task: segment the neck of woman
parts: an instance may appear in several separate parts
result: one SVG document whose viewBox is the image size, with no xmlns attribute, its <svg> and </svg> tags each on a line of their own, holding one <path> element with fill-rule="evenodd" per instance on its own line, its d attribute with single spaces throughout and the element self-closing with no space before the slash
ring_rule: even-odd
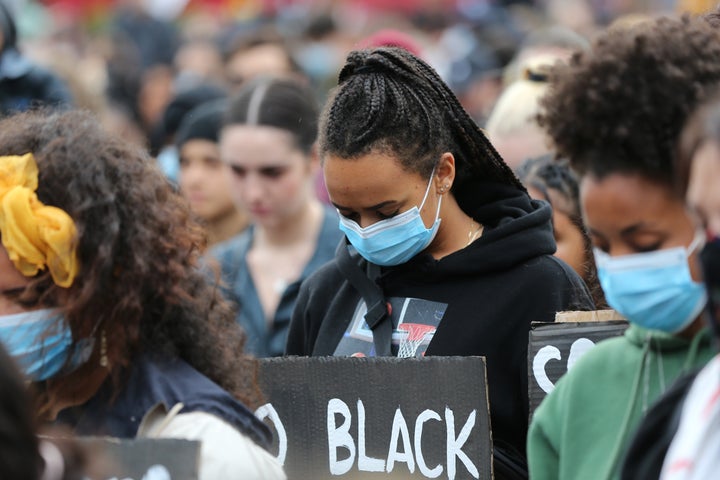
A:
<svg viewBox="0 0 720 480">
<path fill-rule="evenodd" d="M 226 213 L 211 221 L 205 223 L 209 247 L 229 239 L 243 231 L 247 226 L 249 222 L 249 217 L 244 211 L 234 208 Z"/>
<path fill-rule="evenodd" d="M 432 255 L 436 260 L 440 259 L 464 248 L 482 236 L 483 226 L 478 222 L 474 220 L 461 209 L 453 196 L 447 195 L 443 200 L 442 208 L 440 213 L 441 223 L 437 235 L 426 251 Z"/>
</svg>

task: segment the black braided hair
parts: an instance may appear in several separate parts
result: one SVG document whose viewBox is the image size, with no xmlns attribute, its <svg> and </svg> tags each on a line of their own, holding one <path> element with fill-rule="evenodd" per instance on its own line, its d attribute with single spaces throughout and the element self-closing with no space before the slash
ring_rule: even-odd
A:
<svg viewBox="0 0 720 480">
<path fill-rule="evenodd" d="M 456 179 L 452 189 L 462 189 L 471 180 L 509 185 L 525 191 L 523 186 L 435 70 L 423 61 L 404 49 L 395 47 L 379 47 L 354 51 L 349 54 L 339 76 L 338 86 L 331 93 L 320 118 L 319 148 L 321 156 L 331 155 L 346 159 L 354 159 L 372 152 L 390 154 L 397 158 L 405 169 L 428 178 L 442 153 L 451 152 L 456 160 Z"/>
<path fill-rule="evenodd" d="M 547 154 L 542 156 L 531 158 L 523 162 L 517 169 L 517 174 L 520 180 L 528 187 L 533 187 L 542 193 L 544 198 L 552 207 L 566 214 L 573 225 L 581 232 L 583 240 L 583 248 L 585 259 L 583 267 L 582 277 L 591 292 L 596 308 L 601 309 L 607 306 L 598 278 L 592 250 L 592 243 L 582 218 L 579 196 L 579 180 L 577 176 L 571 169 L 566 159 L 555 159 L 553 154 Z M 551 190 L 560 195 L 564 201 L 563 208 L 553 204 L 550 194 Z"/>
</svg>

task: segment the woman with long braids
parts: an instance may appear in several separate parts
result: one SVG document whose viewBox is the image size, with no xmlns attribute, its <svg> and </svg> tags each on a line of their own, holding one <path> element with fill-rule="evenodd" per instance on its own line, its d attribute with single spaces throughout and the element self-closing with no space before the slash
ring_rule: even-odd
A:
<svg viewBox="0 0 720 480">
<path fill-rule="evenodd" d="M 102 130 L 96 118 L 84 112 L 56 113 L 41 111 L 13 116 L 0 121 L 0 340 L 22 367 L 38 397 L 38 419 L 68 426 L 75 434 L 131 438 L 139 436 L 185 438 L 201 441 L 200 478 L 206 480 L 221 478 L 285 479 L 279 464 L 264 447 L 269 443 L 269 429 L 251 413 L 261 400 L 255 377 L 255 361 L 242 354 L 244 335 L 214 281 L 198 265 L 203 236 L 199 225 L 192 221 L 189 207 L 145 152 Z"/>
<path fill-rule="evenodd" d="M 321 116 L 319 148 L 330 199 L 340 214 L 340 228 L 346 236 L 335 257 L 302 285 L 292 320 L 286 353 L 301 355 L 389 355 L 407 357 L 426 355 L 484 355 L 487 361 L 492 427 L 497 458 L 510 458 L 522 465 L 528 414 L 526 357 L 530 321 L 553 321 L 557 311 L 594 308 L 586 287 L 571 267 L 556 258 L 549 205 L 532 199 L 433 68 L 402 48 L 382 47 L 351 52 Z M 496 461 L 496 475 L 502 479 L 504 465 Z"/>
</svg>

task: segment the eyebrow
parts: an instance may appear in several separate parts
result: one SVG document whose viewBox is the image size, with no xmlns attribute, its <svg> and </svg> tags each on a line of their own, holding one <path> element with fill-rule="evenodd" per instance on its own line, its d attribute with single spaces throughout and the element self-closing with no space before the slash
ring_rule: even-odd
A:
<svg viewBox="0 0 720 480">
<path fill-rule="evenodd" d="M 377 210 L 391 204 L 397 203 L 397 201 L 393 200 L 388 200 L 372 206 L 363 209 L 368 210 Z M 336 204 L 337 203 L 331 202 L 338 210 L 353 210 L 352 208 Z"/>
<path fill-rule="evenodd" d="M 631 235 L 635 233 L 639 230 L 643 228 L 648 228 L 652 229 L 654 227 L 646 225 L 644 222 L 639 222 L 641 223 L 634 224 L 624 228 L 620 232 L 620 236 L 624 236 L 623 237 Z M 596 230 L 588 226 L 588 233 L 592 234 L 592 235 L 600 237 L 605 238 L 605 236 Z M 655 233 L 660 234 L 661 232 L 653 231 L 649 233 Z"/>
</svg>

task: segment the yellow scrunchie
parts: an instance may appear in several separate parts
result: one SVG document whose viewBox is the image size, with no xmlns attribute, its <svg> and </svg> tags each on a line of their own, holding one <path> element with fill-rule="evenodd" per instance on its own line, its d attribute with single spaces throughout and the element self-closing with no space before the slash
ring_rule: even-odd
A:
<svg viewBox="0 0 720 480">
<path fill-rule="evenodd" d="M 34 157 L 30 152 L 22 156 L 0 156 L 0 234 L 3 244 L 16 268 L 27 277 L 35 276 L 39 271 L 48 268 L 55 283 L 62 287 L 69 287 L 73 282 L 79 269 L 75 247 L 77 231 L 72 218 L 64 211 L 58 208 L 44 205 L 37 197 L 36 192 L 38 185 L 38 170 Z"/>
</svg>

